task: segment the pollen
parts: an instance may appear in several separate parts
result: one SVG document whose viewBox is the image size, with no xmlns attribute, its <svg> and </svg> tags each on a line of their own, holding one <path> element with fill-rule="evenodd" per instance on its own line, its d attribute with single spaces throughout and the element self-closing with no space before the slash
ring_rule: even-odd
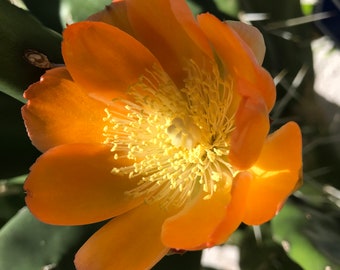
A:
<svg viewBox="0 0 340 270">
<path fill-rule="evenodd" d="M 129 100 L 119 100 L 119 106 L 123 106 L 123 110 L 117 110 L 107 107 L 106 112 L 104 133 L 105 139 L 104 143 L 111 146 L 111 150 L 115 159 L 127 158 L 133 161 L 131 166 L 112 168 L 111 174 L 127 175 L 127 177 L 140 179 L 137 187 L 126 193 L 131 196 L 143 196 L 148 203 L 159 201 L 166 206 L 170 205 L 181 206 L 195 192 L 200 191 L 205 193 L 205 199 L 210 199 L 219 185 L 229 185 L 236 172 L 228 161 L 230 135 L 234 128 L 235 109 L 237 106 L 238 98 L 233 89 L 232 79 L 224 76 L 216 65 L 208 72 L 201 69 L 193 62 L 189 62 L 186 71 L 188 75 L 182 88 L 178 88 L 165 72 L 160 68 L 155 68 L 141 77 L 139 82 L 129 87 Z"/>
</svg>

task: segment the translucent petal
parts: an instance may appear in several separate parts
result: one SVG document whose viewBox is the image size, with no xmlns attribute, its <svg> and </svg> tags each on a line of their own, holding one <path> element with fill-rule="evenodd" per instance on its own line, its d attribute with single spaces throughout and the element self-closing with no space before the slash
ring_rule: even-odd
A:
<svg viewBox="0 0 340 270">
<path fill-rule="evenodd" d="M 70 144 L 68 145 L 62 145 L 51 149 L 42 155 L 31 168 L 31 171 L 25 183 L 24 188 L 27 193 L 26 198 L 26 202 L 31 212 L 39 219 L 47 223 L 61 225 L 70 225 L 87 224 L 104 220 L 121 214 L 139 205 L 142 201 L 143 197 L 134 198 L 124 193 L 136 187 L 137 183 L 140 179 L 130 179 L 125 176 L 115 175 L 111 173 L 112 168 L 129 165 L 129 160 L 119 159 L 114 159 L 114 154 L 110 151 L 110 147 L 99 144 Z"/>
<path fill-rule="evenodd" d="M 161 243 L 160 236 L 162 223 L 169 213 L 160 208 L 157 203 L 152 205 L 143 205 L 131 211 L 112 220 L 90 238 L 81 248 L 76 255 L 75 264 L 78 270 L 109 270 L 113 269 L 117 270 L 136 269 L 149 269 L 155 264 L 168 252 L 169 248 L 167 248 Z"/>
</svg>

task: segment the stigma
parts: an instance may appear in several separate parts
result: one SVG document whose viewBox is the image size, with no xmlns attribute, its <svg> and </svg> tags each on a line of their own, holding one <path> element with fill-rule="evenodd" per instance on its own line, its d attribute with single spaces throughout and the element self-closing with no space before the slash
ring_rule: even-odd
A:
<svg viewBox="0 0 340 270">
<path fill-rule="evenodd" d="M 230 185 L 236 172 L 228 161 L 230 135 L 234 128 L 235 106 L 238 100 L 233 91 L 231 79 L 224 77 L 216 65 L 211 72 L 202 71 L 194 62 L 188 62 L 187 77 L 182 88 L 178 88 L 161 68 L 156 68 L 146 73 L 137 84 L 132 85 L 129 90 L 130 100 L 119 100 L 119 106 L 123 106 L 123 110 L 106 109 L 104 134 L 105 138 L 104 144 L 110 145 L 115 159 L 127 158 L 133 161 L 131 166 L 112 168 L 111 173 L 139 179 L 137 187 L 127 192 L 129 196 L 143 196 L 148 203 L 159 202 L 165 206 L 174 205 L 180 207 L 195 192 L 205 192 L 205 199 L 211 198 L 218 187 L 222 185 Z"/>
<path fill-rule="evenodd" d="M 173 145 L 177 147 L 184 147 L 188 149 L 191 149 L 199 144 L 201 137 L 201 130 L 198 126 L 194 124 L 191 118 L 187 117 L 184 118 L 184 119 L 177 117 L 172 120 L 171 124 L 167 129 L 167 133 L 169 136 Z"/>
</svg>

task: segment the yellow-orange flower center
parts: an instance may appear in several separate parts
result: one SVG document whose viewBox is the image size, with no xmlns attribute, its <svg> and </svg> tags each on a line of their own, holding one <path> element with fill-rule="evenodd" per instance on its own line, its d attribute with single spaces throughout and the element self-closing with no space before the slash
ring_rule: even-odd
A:
<svg viewBox="0 0 340 270">
<path fill-rule="evenodd" d="M 103 120 L 107 123 L 104 130 L 105 144 L 111 145 L 113 154 L 116 159 L 125 158 L 132 160 L 133 165 L 123 167 L 113 168 L 111 173 L 128 175 L 131 179 L 138 176 L 141 180 L 136 188 L 127 193 L 133 196 L 144 196 L 148 202 L 160 201 L 165 205 L 172 205 L 181 206 L 195 190 L 202 189 L 206 194 L 205 198 L 209 199 L 217 189 L 217 184 L 230 185 L 235 172 L 228 160 L 230 135 L 234 127 L 234 120 L 238 97 L 233 93 L 232 80 L 223 76 L 217 66 L 213 67 L 212 72 L 203 71 L 193 62 L 189 62 L 187 70 L 188 76 L 182 89 L 178 89 L 165 72 L 156 68 L 141 78 L 140 82 L 132 86 L 129 90 L 133 102 L 126 100 L 119 100 L 119 104 L 124 104 L 125 113 L 120 113 L 111 108 L 106 110 L 107 117 Z"/>
</svg>

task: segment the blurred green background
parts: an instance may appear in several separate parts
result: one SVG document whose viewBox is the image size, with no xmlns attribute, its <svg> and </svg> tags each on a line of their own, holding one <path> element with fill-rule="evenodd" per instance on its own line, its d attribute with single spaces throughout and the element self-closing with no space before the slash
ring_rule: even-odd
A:
<svg viewBox="0 0 340 270">
<path fill-rule="evenodd" d="M 192 0 L 188 2 L 194 13 L 209 12 L 224 20 L 228 19 L 245 21 L 258 27 L 264 36 L 267 48 L 264 65 L 276 80 L 278 95 L 277 102 L 271 114 L 273 130 L 290 120 L 298 122 L 303 131 L 304 186 L 291 196 L 278 216 L 266 224 L 254 228 L 241 225 L 228 242 L 219 249 L 218 266 L 209 265 L 202 260 L 202 252 L 189 252 L 165 257 L 154 269 L 159 270 L 214 270 L 252 270 L 283 269 L 331 270 L 340 269 L 340 113 L 339 109 L 340 99 L 327 97 L 333 86 L 339 91 L 334 97 L 340 96 L 340 73 L 334 72 L 322 78 L 316 71 L 327 71 L 329 65 L 340 68 L 340 57 L 333 58 L 339 51 L 336 39 L 319 24 L 326 16 L 340 17 L 339 13 L 322 13 L 321 1 L 310 1 L 286 0 L 282 1 L 262 0 Z M 42 52 L 54 63 L 63 63 L 60 51 L 61 33 L 66 24 L 86 19 L 90 15 L 104 8 L 111 0 L 0 0 L 0 168 L 0 270 L 68 270 L 73 269 L 73 254 L 101 224 L 77 227 L 59 227 L 42 224 L 32 217 L 25 207 L 22 185 L 29 168 L 40 154 L 31 144 L 27 136 L 19 110 L 24 102 L 22 94 L 29 84 L 38 81 L 44 70 L 30 65 L 23 57 L 25 50 L 32 49 Z M 319 49 L 325 51 L 325 43 L 315 46 L 319 40 L 327 43 L 327 50 L 322 56 L 324 66 L 316 66 L 316 55 Z M 222 256 L 228 256 L 222 252 L 228 246 L 237 247 L 237 255 L 228 261 Z M 340 21 L 335 18 L 330 24 L 337 25 Z M 319 86 L 316 90 L 316 79 Z M 340 6 L 340 2 L 333 0 Z"/>
</svg>

